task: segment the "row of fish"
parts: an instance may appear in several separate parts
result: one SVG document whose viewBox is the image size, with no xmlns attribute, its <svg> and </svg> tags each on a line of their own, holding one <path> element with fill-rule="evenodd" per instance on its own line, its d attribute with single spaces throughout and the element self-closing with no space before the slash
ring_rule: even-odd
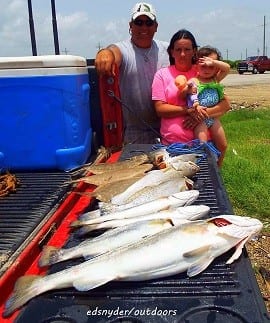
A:
<svg viewBox="0 0 270 323">
<path fill-rule="evenodd" d="M 98 209 L 82 215 L 70 225 L 81 237 L 92 231 L 107 229 L 104 233 L 92 238 L 85 239 L 76 247 L 59 249 L 51 246 L 45 247 L 38 262 L 40 267 L 47 266 L 70 259 L 82 257 L 86 260 L 80 264 L 44 277 L 36 276 L 24 276 L 17 280 L 13 293 L 6 303 L 4 316 L 7 316 L 34 297 L 52 289 L 73 287 L 81 291 L 87 291 L 105 284 L 111 280 L 135 281 L 159 278 L 187 271 L 187 275 L 191 277 L 200 273 L 217 257 L 233 247 L 237 248 L 227 263 L 231 263 L 240 256 L 245 242 L 259 232 L 263 225 L 256 219 L 231 215 L 224 215 L 213 218 L 201 220 L 207 216 L 210 210 L 207 205 L 192 205 L 199 196 L 199 191 L 193 189 L 193 181 L 186 175 L 193 176 L 199 169 L 195 162 L 198 155 L 192 154 L 179 158 L 171 159 L 160 157 L 157 163 L 164 165 L 158 170 L 150 170 L 138 178 L 121 192 L 114 194 L 108 194 L 108 200 L 100 203 Z M 120 168 L 132 168 L 130 163 L 140 165 L 147 165 L 149 159 L 137 156 L 130 161 L 124 161 L 119 164 L 109 164 L 114 173 Z M 108 177 L 106 164 L 92 165 L 92 177 L 100 174 Z M 101 184 L 98 188 L 106 184 Z"/>
<path fill-rule="evenodd" d="M 88 170 L 91 175 L 82 177 L 71 181 L 71 183 L 76 184 L 82 181 L 88 184 L 92 184 L 98 187 L 91 193 L 78 193 L 98 198 L 101 201 L 106 203 L 111 201 L 114 196 L 120 194 L 139 180 L 145 181 L 144 176 L 152 174 L 151 170 L 155 165 L 155 159 L 156 153 L 149 156 L 144 154 L 132 157 L 128 160 L 120 161 L 108 164 L 104 163 L 89 166 Z M 182 155 L 166 159 L 166 167 L 162 170 L 154 170 L 155 175 L 154 174 L 149 177 L 152 185 L 155 176 L 159 182 L 159 184 L 162 180 L 161 177 L 164 171 L 166 173 L 168 169 L 171 170 L 177 171 L 177 177 L 181 179 L 180 183 L 173 185 L 179 185 L 180 190 L 185 188 L 185 185 L 191 186 L 193 184 L 183 180 L 183 178 L 189 178 L 195 175 L 200 169 L 196 162 L 200 157 L 202 155 L 196 154 L 187 154 L 187 156 Z M 167 175 L 163 175 L 163 179 L 166 180 Z"/>
</svg>

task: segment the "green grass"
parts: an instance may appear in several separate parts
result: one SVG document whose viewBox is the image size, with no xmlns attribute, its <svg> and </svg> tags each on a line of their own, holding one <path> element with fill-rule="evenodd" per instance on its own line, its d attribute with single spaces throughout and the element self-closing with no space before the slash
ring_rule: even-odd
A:
<svg viewBox="0 0 270 323">
<path fill-rule="evenodd" d="M 243 109 L 242 110 L 232 111 L 223 116 L 222 122 L 225 129 L 228 142 L 228 148 L 221 172 L 225 186 L 234 210 L 235 214 L 255 217 L 261 220 L 265 225 L 265 227 L 270 229 L 270 109 L 251 110 Z"/>
</svg>

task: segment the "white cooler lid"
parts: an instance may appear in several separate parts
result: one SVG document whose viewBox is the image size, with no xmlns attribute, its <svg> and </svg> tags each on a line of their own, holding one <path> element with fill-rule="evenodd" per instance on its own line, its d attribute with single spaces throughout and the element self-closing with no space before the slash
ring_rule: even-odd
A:
<svg viewBox="0 0 270 323">
<path fill-rule="evenodd" d="M 20 69 L 37 68 L 70 67 L 83 67 L 87 66 L 86 60 L 84 57 L 71 55 L 44 55 L 42 56 L 32 56 L 10 57 L 0 57 L 0 69 Z"/>
</svg>

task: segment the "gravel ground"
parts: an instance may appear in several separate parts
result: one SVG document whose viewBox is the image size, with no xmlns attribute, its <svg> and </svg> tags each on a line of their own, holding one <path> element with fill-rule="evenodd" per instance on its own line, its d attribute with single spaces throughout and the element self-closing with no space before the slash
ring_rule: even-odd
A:
<svg viewBox="0 0 270 323">
<path fill-rule="evenodd" d="M 243 108 L 247 107 L 262 108 L 266 107 L 270 108 L 270 83 L 268 84 L 260 84 L 246 85 L 226 86 L 225 89 L 226 94 L 229 96 L 232 108 Z"/>
</svg>

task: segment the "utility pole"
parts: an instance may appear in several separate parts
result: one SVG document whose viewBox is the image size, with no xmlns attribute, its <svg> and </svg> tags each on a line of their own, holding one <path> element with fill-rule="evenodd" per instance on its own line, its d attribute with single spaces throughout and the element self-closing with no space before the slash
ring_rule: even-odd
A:
<svg viewBox="0 0 270 323">
<path fill-rule="evenodd" d="M 33 56 L 37 56 L 37 51 L 35 35 L 34 23 L 32 9 L 32 5 L 31 0 L 28 0 L 28 4 L 29 22 L 30 32 L 31 40 L 32 50 L 32 54 Z"/>
<path fill-rule="evenodd" d="M 263 56 L 267 55 L 266 54 L 266 50 L 265 39 L 265 29 L 266 21 L 265 23 L 266 17 L 265 15 L 264 17 L 263 32 Z"/>
<path fill-rule="evenodd" d="M 58 37 L 57 22 L 56 17 L 55 4 L 55 0 L 51 0 L 51 5 L 52 17 L 53 33 L 54 38 L 55 54 L 58 55 L 60 54 L 59 45 Z"/>
<path fill-rule="evenodd" d="M 97 46 L 98 52 L 102 47 L 100 41 Z"/>
</svg>

